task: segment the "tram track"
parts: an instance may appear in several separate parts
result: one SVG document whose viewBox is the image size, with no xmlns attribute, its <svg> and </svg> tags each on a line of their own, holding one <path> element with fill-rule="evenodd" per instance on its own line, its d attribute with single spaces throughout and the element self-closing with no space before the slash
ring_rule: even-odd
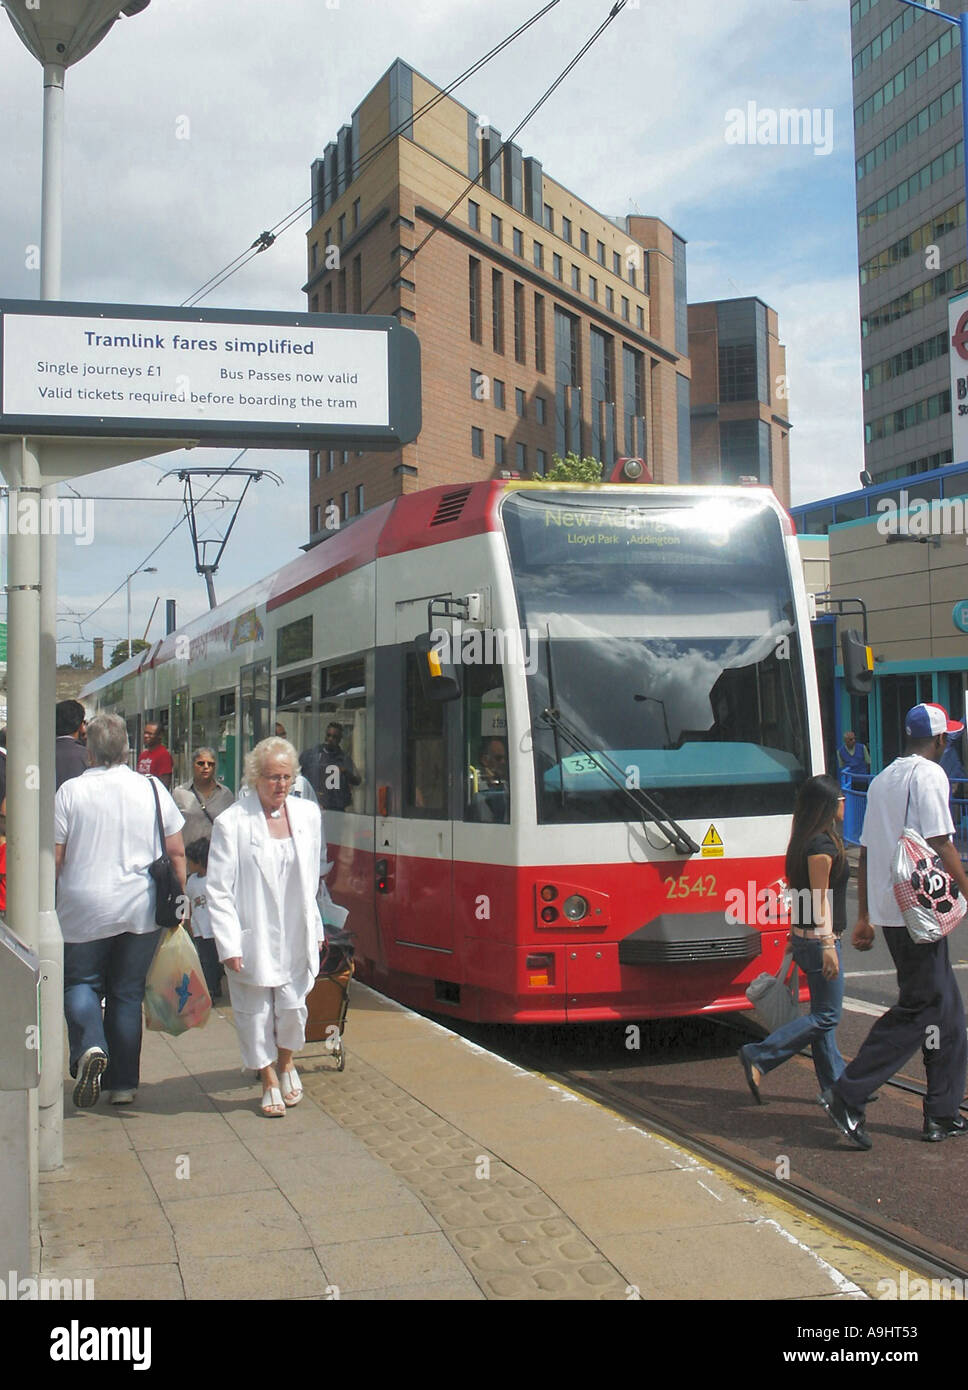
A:
<svg viewBox="0 0 968 1390">
<path fill-rule="evenodd" d="M 506 1036 L 483 1038 L 476 1027 L 457 1024 L 457 1031 L 465 1032 L 516 1064 L 538 1073 L 550 1082 L 581 1095 L 616 1112 L 631 1123 L 667 1139 L 701 1158 L 733 1173 L 737 1177 L 820 1220 L 843 1235 L 863 1242 L 883 1256 L 925 1278 L 968 1280 L 968 1255 L 893 1219 L 879 1216 L 858 1202 L 802 1173 L 778 1178 L 775 1163 L 745 1144 L 694 1124 L 684 1124 L 680 1116 L 651 1097 L 630 1093 L 628 1083 L 616 1084 L 621 1068 L 587 1069 L 580 1065 L 549 1065 L 549 1049 Z M 741 1042 L 764 1035 L 750 1021 L 718 1017 L 715 1026 Z M 925 1087 L 914 1079 L 903 1076 L 884 1083 L 880 1090 L 923 1099 Z"/>
</svg>

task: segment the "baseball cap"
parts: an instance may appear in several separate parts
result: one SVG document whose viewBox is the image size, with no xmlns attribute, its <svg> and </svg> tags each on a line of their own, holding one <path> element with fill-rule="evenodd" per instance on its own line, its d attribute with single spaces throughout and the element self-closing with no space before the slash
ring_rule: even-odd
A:
<svg viewBox="0 0 968 1390">
<path fill-rule="evenodd" d="M 964 727 L 963 723 L 952 720 L 942 706 L 931 703 L 922 703 L 911 708 L 905 718 L 905 731 L 907 735 L 917 738 L 933 737 L 943 733 L 959 733 Z"/>
</svg>

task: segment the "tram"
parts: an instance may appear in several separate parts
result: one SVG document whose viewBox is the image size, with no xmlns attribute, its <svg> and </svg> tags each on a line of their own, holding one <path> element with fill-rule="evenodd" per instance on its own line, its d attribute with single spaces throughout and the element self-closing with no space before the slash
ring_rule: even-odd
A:
<svg viewBox="0 0 968 1390">
<path fill-rule="evenodd" d="M 135 749 L 146 721 L 162 723 L 178 781 L 187 779 L 195 746 L 217 747 L 222 779 L 237 787 L 244 752 L 281 724 L 307 763 L 334 723 L 359 784 L 317 785 L 325 812 L 332 898 L 349 909 L 360 977 L 412 1006 L 471 1020 L 535 1024 L 677 1016 L 748 1008 L 744 988 L 760 971 L 779 967 L 787 930 L 775 907 L 796 789 L 822 764 L 822 740 L 808 613 L 793 525 L 768 488 L 549 484 L 498 481 L 423 490 L 374 509 L 273 574 L 86 686 L 82 699 L 124 716 Z"/>
</svg>

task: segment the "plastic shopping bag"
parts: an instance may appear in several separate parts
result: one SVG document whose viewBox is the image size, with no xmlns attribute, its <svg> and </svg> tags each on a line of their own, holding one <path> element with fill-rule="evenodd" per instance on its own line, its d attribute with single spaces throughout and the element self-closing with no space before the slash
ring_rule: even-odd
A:
<svg viewBox="0 0 968 1390">
<path fill-rule="evenodd" d="M 800 1016 L 799 991 L 799 972 L 792 956 L 792 949 L 788 949 L 775 976 L 765 972 L 757 976 L 746 989 L 746 997 L 769 1034 Z"/>
<path fill-rule="evenodd" d="M 211 1002 L 196 949 L 185 929 L 180 926 L 173 930 L 164 932 L 147 976 L 144 1001 L 144 1016 L 147 1029 L 179 1035 L 190 1028 L 205 1026 L 211 1010 Z"/>
</svg>

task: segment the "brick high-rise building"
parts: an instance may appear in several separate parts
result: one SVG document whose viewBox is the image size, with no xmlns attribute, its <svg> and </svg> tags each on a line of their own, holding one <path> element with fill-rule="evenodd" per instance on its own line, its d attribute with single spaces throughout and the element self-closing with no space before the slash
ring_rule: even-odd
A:
<svg viewBox="0 0 968 1390">
<path fill-rule="evenodd" d="M 310 530 L 313 541 L 326 536 L 326 508 L 332 502 L 344 521 L 401 493 L 447 483 L 465 483 L 510 473 L 540 477 L 557 451 L 593 455 L 609 466 L 621 455 L 643 456 L 657 481 L 690 480 L 689 374 L 685 242 L 656 217 L 607 218 L 553 180 L 515 144 L 500 149 L 501 135 L 449 95 L 419 115 L 440 90 L 398 59 L 362 102 L 312 169 L 313 220 L 308 239 L 310 311 L 393 314 L 418 333 L 422 349 L 423 429 L 417 441 L 393 453 L 323 451 L 310 455 Z M 407 257 L 432 230 L 436 234 L 414 260 Z"/>
<path fill-rule="evenodd" d="M 780 500 L 789 505 L 790 472 L 789 455 L 789 411 L 785 347 L 780 343 L 777 313 L 757 298 L 745 298 L 688 305 L 689 351 L 692 368 L 691 411 L 692 437 L 692 480 L 697 483 L 737 483 L 741 477 L 751 477 L 772 486 Z"/>
</svg>

